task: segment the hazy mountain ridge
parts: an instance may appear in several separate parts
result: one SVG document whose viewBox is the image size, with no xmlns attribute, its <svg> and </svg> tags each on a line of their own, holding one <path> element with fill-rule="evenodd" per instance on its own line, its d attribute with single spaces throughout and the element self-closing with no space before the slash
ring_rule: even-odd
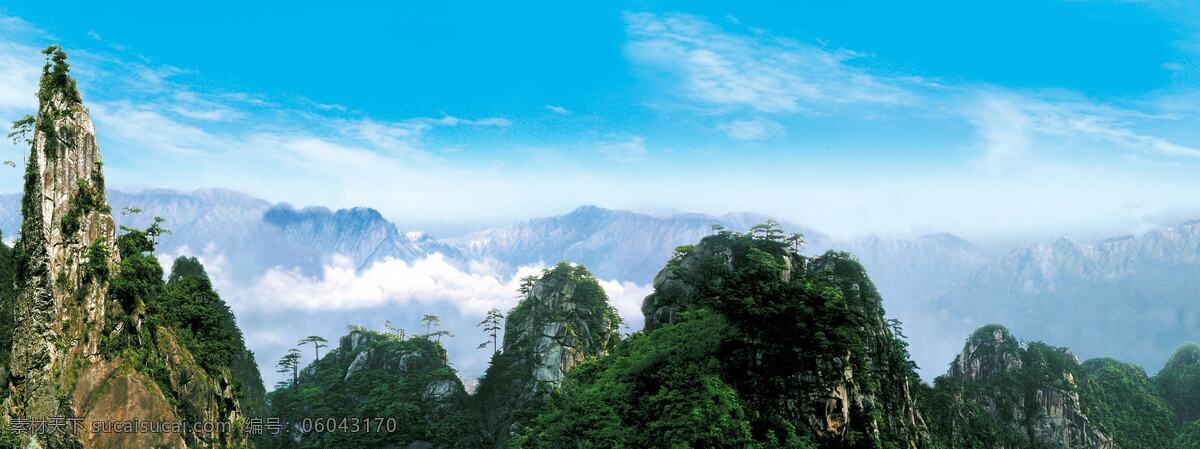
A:
<svg viewBox="0 0 1200 449">
<path fill-rule="evenodd" d="M 768 217 L 751 213 L 735 213 L 715 217 L 699 214 L 679 214 L 663 217 L 633 212 L 607 209 L 594 206 L 582 206 L 565 215 L 535 219 L 505 227 L 480 231 L 447 241 L 471 257 L 496 259 L 514 267 L 542 262 L 550 264 L 563 260 L 584 264 L 600 278 L 626 280 L 646 285 L 678 246 L 694 242 L 712 233 L 711 224 L 719 224 L 732 230 L 745 231 L 752 225 L 765 221 Z M 813 246 L 828 247 L 828 238 L 818 232 L 791 224 L 783 224 L 787 229 L 805 233 Z"/>
<path fill-rule="evenodd" d="M 1200 339 L 1200 308 L 1196 307 L 1200 280 L 1195 274 L 1200 266 L 1200 223 L 1189 222 L 1176 226 L 1160 228 L 1138 236 L 1110 239 L 1093 244 L 1081 244 L 1066 239 L 1020 248 L 992 261 L 959 288 L 931 299 L 929 303 L 918 307 L 932 311 L 947 323 L 963 328 L 995 321 L 1012 323 L 1012 327 L 1033 338 L 1066 342 L 1084 357 L 1110 356 L 1153 369 L 1162 365 L 1170 354 L 1168 349 L 1184 341 Z"/>
<path fill-rule="evenodd" d="M 350 258 L 358 269 L 366 268 L 375 262 L 390 257 L 403 260 L 414 260 L 425 255 L 426 251 L 415 245 L 377 211 L 369 208 L 358 207 L 333 211 L 323 207 L 307 207 L 299 210 L 284 204 L 272 207 L 262 215 L 262 220 L 276 229 L 288 240 L 315 249 L 309 256 L 317 258 L 313 262 L 318 263 L 327 255 L 336 254 Z"/>
<path fill-rule="evenodd" d="M 991 255 L 971 242 L 949 233 L 937 233 L 910 238 L 893 238 L 865 237 L 834 245 L 836 249 L 852 253 L 869 268 L 873 279 L 885 292 L 885 300 L 893 296 L 905 298 L 916 298 L 936 296 L 960 287 L 988 263 Z"/>
<path fill-rule="evenodd" d="M 1116 279 L 1153 273 L 1159 270 L 1196 265 L 1200 260 L 1200 221 L 1190 221 L 1180 225 L 1156 229 L 1139 236 L 1125 236 L 1107 239 L 1095 244 L 1079 243 L 1063 238 L 1051 243 L 1037 244 L 1015 251 L 981 271 L 975 282 L 988 283 L 1008 281 L 1018 283 L 1013 286 L 1027 292 L 1052 292 L 1068 286 L 1060 282 L 1081 279 Z"/>
</svg>

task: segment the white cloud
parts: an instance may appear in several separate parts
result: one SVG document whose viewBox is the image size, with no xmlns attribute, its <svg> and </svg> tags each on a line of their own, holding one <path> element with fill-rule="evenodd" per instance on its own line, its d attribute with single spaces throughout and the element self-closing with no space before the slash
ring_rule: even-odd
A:
<svg viewBox="0 0 1200 449">
<path fill-rule="evenodd" d="M 599 283 L 604 290 L 609 299 L 609 303 L 614 307 L 625 322 L 632 330 L 640 330 L 644 318 L 641 311 L 641 306 L 645 297 L 652 293 L 653 289 L 651 285 L 642 285 L 627 281 L 607 280 L 599 280 Z"/>
<path fill-rule="evenodd" d="M 445 115 L 388 121 L 345 110 L 332 113 L 310 102 L 235 92 L 210 92 L 189 84 L 190 72 L 80 51 L 72 52 L 72 63 L 96 123 L 110 185 L 177 188 L 228 187 L 276 201 L 343 207 L 369 205 L 389 215 L 445 222 L 498 222 L 555 214 L 589 202 L 616 208 L 671 208 L 713 213 L 754 210 L 815 225 L 832 233 L 906 232 L 911 229 L 1008 232 L 1041 228 L 1045 219 L 1110 224 L 1126 221 L 1121 204 L 1149 198 L 1158 208 L 1194 206 L 1190 196 L 1175 193 L 1194 190 L 1194 175 L 1130 168 L 1144 163 L 1098 161 L 1119 174 L 1173 183 L 1178 189 L 1144 187 L 1148 181 L 1129 183 L 1124 191 L 1107 192 L 1111 180 L 1076 173 L 1070 184 L 1043 182 L 1035 194 L 1005 183 L 984 181 L 955 149 L 972 136 L 962 125 L 974 125 L 980 153 L 997 161 L 1021 162 L 1032 155 L 1086 146 L 1091 154 L 1135 152 L 1149 160 L 1193 155 L 1195 102 L 1176 95 L 1137 105 L 1160 114 L 1098 106 L 1087 101 L 964 86 L 931 87 L 926 80 L 869 73 L 856 67 L 856 53 L 802 45 L 763 33 L 731 34 L 692 16 L 634 15 L 627 17 L 630 56 L 643 67 L 657 68 L 683 82 L 677 93 L 709 114 L 709 126 L 734 138 L 753 139 L 782 135 L 786 115 L 856 104 L 850 115 L 898 102 L 906 107 L 902 125 L 918 128 L 909 135 L 951 133 L 951 150 L 934 149 L 951 162 L 913 165 L 912 181 L 898 180 L 893 158 L 860 157 L 861 166 L 852 172 L 823 158 L 806 160 L 777 152 L 768 159 L 754 154 L 732 155 L 717 143 L 700 142 L 671 151 L 655 151 L 651 142 L 669 141 L 693 128 L 653 128 L 654 140 L 625 133 L 562 135 L 563 143 L 467 138 L 451 143 L 462 152 L 449 155 L 438 131 L 453 127 L 464 135 L 514 125 L 505 118 Z M 19 39 L 0 40 L 0 114 L 31 111 L 42 57 Z M 1124 200 L 1085 203 L 1079 199 L 1101 190 Z M 4 191 L 19 191 L 19 176 L 0 178 Z M 579 147 L 610 158 L 581 157 L 571 149 Z M 901 151 L 865 143 L 862 152 Z M 649 57 L 659 50 L 668 58 L 657 62 Z M 754 195 L 760 191 L 784 192 L 779 195 Z M 736 155 L 738 167 L 723 163 Z M 933 115 L 928 132 L 920 128 Z"/>
<path fill-rule="evenodd" d="M 334 256 L 330 264 L 326 265 L 320 278 L 307 277 L 295 269 L 275 268 L 265 273 L 250 290 L 250 297 L 261 300 L 257 305 L 262 308 L 298 309 L 307 311 L 360 309 L 413 302 L 449 301 L 465 313 L 480 315 L 493 308 L 505 310 L 515 305 L 515 295 L 522 277 L 538 273 L 538 267 L 523 267 L 510 277 L 502 278 L 497 267 L 491 263 L 471 262 L 465 270 L 457 267 L 440 254 L 434 254 L 410 263 L 395 259 L 387 259 L 359 272 L 349 258 Z"/>
<path fill-rule="evenodd" d="M 195 92 L 187 91 L 182 91 L 172 94 L 173 104 L 166 107 L 184 117 L 196 120 L 211 121 L 223 121 L 239 119 L 244 115 L 230 106 L 204 98 Z"/>
<path fill-rule="evenodd" d="M 744 141 L 760 141 L 785 134 L 785 128 L 780 124 L 771 120 L 757 119 L 750 120 L 735 120 L 730 122 L 717 125 L 716 129 L 723 132 L 733 140 Z"/>
<path fill-rule="evenodd" d="M 1070 145 L 1078 146 L 1082 145 L 1097 149 L 1138 150 L 1169 156 L 1200 157 L 1200 148 L 1180 144 L 1165 138 L 1137 131 L 1138 125 L 1163 118 L 1142 112 L 1123 109 L 1090 101 L 1077 99 L 1044 99 L 1010 92 L 990 90 L 979 94 L 964 110 L 964 114 L 975 127 L 983 153 L 982 162 L 985 166 L 993 168 L 1024 162 L 1035 154 Z"/>
<path fill-rule="evenodd" d="M 40 75 L 42 66 L 42 57 L 37 49 L 8 42 L 0 42 L 0 114 L 4 114 L 6 119 L 18 115 L 36 112 L 37 102 L 35 95 L 38 89 L 38 79 Z"/>
<path fill-rule="evenodd" d="M 287 310 L 308 313 L 370 309 L 414 303 L 450 303 L 464 315 L 479 316 L 494 308 L 506 311 L 515 306 L 518 300 L 516 296 L 522 277 L 540 274 L 545 264 L 520 267 L 512 274 L 504 275 L 508 271 L 493 261 L 474 260 L 459 264 L 446 259 L 442 254 L 436 253 L 412 262 L 388 258 L 359 271 L 347 257 L 333 256 L 319 277 L 307 276 L 292 268 L 278 267 L 268 270 L 252 285 L 232 290 L 249 292 L 238 294 L 241 308 L 252 310 Z M 641 322 L 641 300 L 652 291 L 651 287 L 625 281 L 599 280 L 610 302 L 627 322 Z M 213 277 L 225 276 L 217 268 Z M 207 267 L 212 258 L 201 258 Z"/>
<path fill-rule="evenodd" d="M 901 87 L 902 82 L 874 75 L 850 63 L 862 55 L 850 51 L 825 49 L 763 34 L 741 35 L 728 32 L 699 17 L 679 14 L 626 13 L 625 19 L 630 40 L 626 52 L 635 63 L 657 70 L 670 76 L 685 98 L 705 106 L 741 108 L 769 113 L 812 111 L 847 104 L 902 104 L 914 101 L 914 94 Z"/>
<path fill-rule="evenodd" d="M 544 106 L 544 109 L 559 115 L 567 115 L 571 114 L 571 111 L 561 106 L 548 104 Z"/>
<path fill-rule="evenodd" d="M 94 102 L 88 107 L 92 117 L 97 124 L 102 137 L 101 148 L 107 148 L 105 142 L 120 141 L 136 143 L 138 148 L 165 152 L 181 156 L 193 156 L 210 152 L 213 148 L 229 142 L 227 136 L 212 134 L 202 127 L 184 123 L 167 116 L 162 109 L 148 104 L 125 101 Z"/>
</svg>

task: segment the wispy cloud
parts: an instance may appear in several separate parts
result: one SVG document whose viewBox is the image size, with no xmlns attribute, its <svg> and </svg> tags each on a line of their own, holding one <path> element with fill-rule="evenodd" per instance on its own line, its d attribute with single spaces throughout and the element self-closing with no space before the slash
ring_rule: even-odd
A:
<svg viewBox="0 0 1200 449">
<path fill-rule="evenodd" d="M 38 49 L 9 42 L 0 42 L 0 112 L 7 118 L 17 113 L 33 113 L 37 106 L 37 102 L 35 97 L 42 64 L 42 59 Z"/>
<path fill-rule="evenodd" d="M 561 115 L 568 115 L 572 113 L 572 112 L 564 107 L 555 105 L 548 104 L 544 106 L 544 109 L 556 114 Z"/>
<path fill-rule="evenodd" d="M 903 104 L 915 101 L 916 95 L 904 87 L 902 82 L 873 74 L 852 64 L 863 55 L 847 50 L 833 50 L 763 34 L 734 34 L 699 17 L 681 14 L 642 13 L 625 13 L 629 42 L 625 50 L 635 63 L 666 75 L 684 99 L 703 107 L 745 109 L 768 113 L 813 112 L 838 105 L 857 104 Z"/>
<path fill-rule="evenodd" d="M 422 117 L 382 118 L 345 106 L 325 105 L 286 94 L 212 90 L 195 71 L 90 48 L 71 51 L 72 64 L 96 124 L 111 185 L 179 188 L 228 187 L 278 201 L 339 207 L 368 204 L 388 214 L 438 221 L 502 221 L 557 213 L 587 202 L 621 208 L 666 207 L 716 213 L 750 209 L 849 233 L 907 231 L 916 227 L 934 230 L 1038 228 L 1046 217 L 1064 211 L 1058 221 L 1121 221 L 1111 208 L 1138 201 L 1160 208 L 1193 206 L 1195 202 L 1175 192 L 1192 190 L 1194 175 L 1154 176 L 1162 184 L 1152 188 L 1128 166 L 1172 160 L 1194 161 L 1196 102 L 1177 94 L 1114 103 L 1047 91 L 1017 91 L 979 83 L 939 81 L 876 69 L 870 57 L 820 44 L 804 44 L 720 20 L 720 26 L 693 15 L 635 13 L 626 16 L 627 55 L 637 68 L 670 78 L 668 104 L 686 106 L 634 124 L 603 125 L 611 116 L 579 121 L 580 128 L 540 132 L 518 118 L 462 115 L 454 110 Z M 851 134 L 868 136 L 878 129 L 863 115 L 891 113 L 889 135 L 899 146 L 862 139 L 854 172 L 792 151 L 810 133 L 788 132 L 802 120 L 844 123 Z M 32 40 L 0 33 L 0 119 L 31 112 L 42 58 Z M 969 144 L 986 166 L 1049 162 L 1079 169 L 1068 187 L 1059 175 L 1032 194 L 1002 182 L 984 182 L 962 153 Z M 919 151 L 908 140 L 948 134 L 948 145 L 926 151 L 954 161 L 915 165 L 911 186 L 901 186 L 890 163 L 905 156 L 873 158 L 888 151 Z M 1138 180 L 1119 191 L 1106 190 L 1114 182 L 1094 178 L 1091 162 Z M 770 157 L 726 148 L 724 140 L 766 141 Z M 821 199 L 806 195 L 757 196 L 749 192 L 779 189 L 821 193 Z M 4 191 L 20 190 L 19 176 L 0 177 Z M 721 143 L 690 140 L 697 130 L 709 130 Z M 1113 195 L 1114 201 L 1079 201 L 1094 191 Z M 558 122 L 552 104 L 533 118 Z M 1137 153 L 1139 164 L 1100 158 L 1111 153 L 1123 158 Z M 624 107 L 634 109 L 657 98 L 635 98 Z M 980 219 L 989 213 L 1005 215 L 1006 220 Z M 974 209 L 985 199 L 990 209 Z M 1048 194 L 1052 189 L 1078 196 Z M 887 178 L 886 186 L 868 183 Z"/>
<path fill-rule="evenodd" d="M 998 90 L 988 90 L 978 94 L 963 108 L 963 113 L 975 127 L 980 141 L 983 165 L 993 168 L 1020 162 L 1031 156 L 1044 156 L 1054 148 L 1088 146 L 1094 150 L 1139 151 L 1170 157 L 1200 158 L 1200 148 L 1177 143 L 1169 139 L 1136 130 L 1139 126 L 1146 127 L 1146 122 L 1169 121 L 1167 117 L 1148 112 L 1129 110 L 1078 98 L 1045 98 Z"/>
</svg>

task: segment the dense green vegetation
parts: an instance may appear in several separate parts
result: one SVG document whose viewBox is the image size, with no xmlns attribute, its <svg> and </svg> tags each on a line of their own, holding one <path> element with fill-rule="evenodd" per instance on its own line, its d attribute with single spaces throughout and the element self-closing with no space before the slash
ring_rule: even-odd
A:
<svg viewBox="0 0 1200 449">
<path fill-rule="evenodd" d="M 1186 424 L 1200 419 L 1200 344 L 1192 343 L 1187 343 L 1177 350 L 1154 379 L 1159 393 L 1175 411 L 1179 423 Z"/>
<path fill-rule="evenodd" d="M 511 445 L 515 447 L 543 448 L 658 447 L 813 447 L 807 437 L 799 436 L 794 429 L 765 441 L 755 440 L 751 419 L 736 389 L 723 379 L 722 363 L 719 357 L 721 345 L 737 333 L 722 315 L 706 310 L 685 313 L 679 322 L 668 324 L 651 332 L 632 336 L 615 354 L 595 360 L 570 373 L 562 391 L 555 394 L 547 407 Z"/>
<path fill-rule="evenodd" d="M 931 387 L 923 384 L 918 390 L 926 411 L 925 416 L 937 448 L 942 449 L 989 449 L 997 447 L 1019 448 L 1026 447 L 1027 435 L 1009 425 L 1017 418 L 1010 413 L 1014 397 L 1005 389 L 994 389 L 990 391 L 996 399 L 997 407 L 991 411 L 973 401 L 967 400 L 977 391 L 948 376 L 939 376 Z"/>
<path fill-rule="evenodd" d="M 1106 358 L 1087 360 L 1082 366 L 1086 376 L 1086 395 L 1085 412 L 1123 449 L 1138 449 L 1169 448 L 1175 443 L 1177 429 L 1170 407 L 1155 392 L 1154 385 L 1143 369 L 1134 365 Z"/>
<path fill-rule="evenodd" d="M 211 372 L 232 365 L 235 355 L 243 350 L 244 343 L 231 311 L 212 288 L 211 281 L 197 258 L 184 256 L 175 260 L 165 288 L 165 293 L 160 301 L 155 302 L 151 310 L 162 318 L 163 322 L 174 330 L 181 344 L 193 353 L 202 367 Z"/>
<path fill-rule="evenodd" d="M 402 339 L 394 334 L 383 334 L 356 327 L 341 340 L 339 345 L 301 371 L 296 382 L 289 382 L 268 395 L 273 414 L 300 428 L 313 423 L 304 417 L 384 417 L 394 419 L 394 431 L 350 431 L 350 427 L 342 427 L 330 432 L 298 432 L 291 425 L 285 434 L 265 442 L 259 447 L 298 448 L 360 448 L 405 447 L 412 442 L 421 441 L 440 447 L 454 447 L 474 429 L 466 409 L 467 397 L 455 372 L 448 364 L 446 353 L 441 344 L 424 336 Z"/>
<path fill-rule="evenodd" d="M 209 372 L 216 373 L 228 368 L 235 380 L 234 389 L 244 412 L 253 416 L 265 415 L 265 390 L 252 352 L 246 349 L 242 334 L 230 309 L 215 291 L 203 266 L 197 258 L 184 256 L 175 260 L 166 284 L 162 300 L 155 303 L 151 313 L 158 315 L 168 327 L 174 330 L 181 345 L 195 355 L 200 366 Z"/>
<path fill-rule="evenodd" d="M 1177 440 L 1176 447 L 1179 449 L 1200 449 L 1200 419 L 1183 428 Z"/>
<path fill-rule="evenodd" d="M 70 75 L 70 67 L 68 63 L 66 54 L 60 47 L 52 45 L 42 51 L 47 60 L 43 68 L 43 73 L 40 79 L 37 96 L 42 109 L 33 126 L 39 132 L 43 134 L 43 151 L 48 159 L 53 160 L 59 156 L 59 139 L 68 140 L 73 136 L 59 136 L 54 122 L 70 113 L 77 107 L 82 107 L 82 97 L 77 88 L 76 82 Z M 49 109 L 45 106 L 51 104 L 56 95 L 61 95 L 62 103 L 60 109 Z M 31 191 L 27 182 L 26 192 Z M 33 163 L 32 157 L 29 163 Z"/>
<path fill-rule="evenodd" d="M 150 375 L 172 401 L 180 401 L 170 385 L 167 367 L 156 343 L 162 338 L 172 339 L 194 357 L 199 368 L 214 376 L 229 372 L 232 387 L 244 414 L 255 416 L 266 416 L 265 390 L 252 353 L 245 348 L 243 338 L 232 313 L 214 290 L 202 265 L 194 257 L 179 257 L 174 263 L 169 278 L 164 282 L 163 270 L 153 253 L 159 237 L 168 231 L 162 227 L 162 220 L 157 218 L 147 229 L 122 228 L 123 232 L 116 241 L 121 260 L 119 270 L 109 283 L 109 300 L 119 307 L 124 320 L 110 320 L 107 340 L 101 347 L 109 356 L 123 356 Z M 112 332 L 118 326 L 136 331 Z"/>
</svg>

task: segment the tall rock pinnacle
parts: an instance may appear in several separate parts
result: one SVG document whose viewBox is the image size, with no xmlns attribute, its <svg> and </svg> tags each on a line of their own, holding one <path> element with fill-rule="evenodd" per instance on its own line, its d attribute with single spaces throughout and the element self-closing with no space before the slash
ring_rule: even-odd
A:
<svg viewBox="0 0 1200 449">
<path fill-rule="evenodd" d="M 40 81 L 38 114 L 34 123 L 32 148 L 27 162 L 22 210 L 24 219 L 18 246 L 18 295 L 16 300 L 10 386 L 11 395 L 5 405 L 6 414 L 30 419 L 70 415 L 70 411 L 61 409 L 62 397 L 68 393 L 70 366 L 78 361 L 96 361 L 99 357 L 99 345 L 107 328 L 118 333 L 120 327 L 105 326 L 110 313 L 106 308 L 109 275 L 116 272 L 119 265 L 114 222 L 106 200 L 101 161 L 93 124 L 71 77 L 65 53 L 53 46 L 44 51 L 48 59 Z"/>
</svg>

